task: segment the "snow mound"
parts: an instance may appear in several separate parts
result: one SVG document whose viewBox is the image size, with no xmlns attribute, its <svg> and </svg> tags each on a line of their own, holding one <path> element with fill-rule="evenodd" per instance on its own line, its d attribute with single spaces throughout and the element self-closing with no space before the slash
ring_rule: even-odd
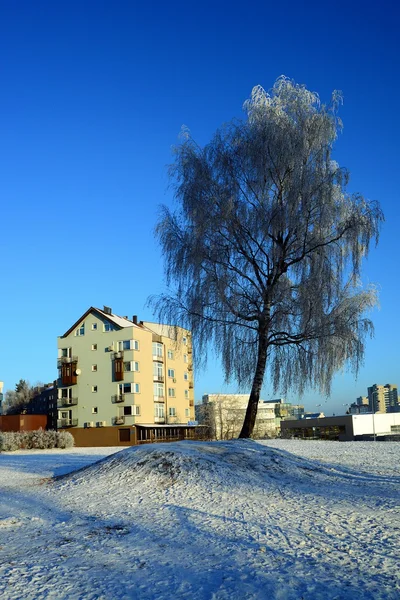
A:
<svg viewBox="0 0 400 600">
<path fill-rule="evenodd" d="M 267 489 L 278 482 L 282 482 L 288 477 L 292 482 L 297 479 L 303 480 L 315 477 L 317 473 L 330 475 L 331 469 L 317 462 L 297 457 L 283 451 L 273 449 L 248 440 L 236 440 L 225 442 L 187 442 L 156 444 L 131 447 L 81 470 L 55 479 L 52 486 L 70 492 L 74 488 L 89 492 L 93 500 L 96 493 L 100 495 L 99 500 L 103 501 L 105 490 L 110 501 L 110 495 L 119 495 L 123 489 L 125 495 L 139 493 L 147 497 L 158 489 L 174 487 L 193 490 L 196 486 L 206 492 L 212 488 L 226 489 L 231 491 L 251 485 L 253 489 Z"/>
</svg>

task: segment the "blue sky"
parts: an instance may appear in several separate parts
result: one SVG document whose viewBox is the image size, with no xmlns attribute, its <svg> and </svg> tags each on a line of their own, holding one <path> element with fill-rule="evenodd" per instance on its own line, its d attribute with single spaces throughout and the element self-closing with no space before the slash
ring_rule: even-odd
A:
<svg viewBox="0 0 400 600">
<path fill-rule="evenodd" d="M 151 2 L 147 4 L 121 1 L 16 2 L 1 0 L 0 5 L 0 268 L 1 296 L 0 379 L 11 389 L 18 379 L 50 381 L 56 377 L 56 341 L 89 306 L 110 305 L 117 314 L 138 314 L 140 319 L 154 319 L 145 299 L 163 290 L 161 255 L 152 233 L 160 204 L 173 202 L 165 169 L 183 123 L 202 145 L 223 122 L 242 115 L 242 104 L 257 83 L 268 89 L 282 73 L 318 93 L 327 102 L 333 89 L 342 89 L 345 103 L 340 113 L 345 127 L 335 149 L 335 158 L 352 173 L 349 190 L 380 201 L 386 217 L 379 246 L 372 249 L 364 268 L 364 281 L 379 284 L 381 309 L 372 313 L 377 335 L 367 346 L 366 360 L 356 382 L 352 375 L 338 374 L 327 402 L 316 393 L 307 393 L 302 400 L 309 411 L 322 401 L 326 414 L 339 413 L 372 383 L 399 383 L 399 281 L 398 277 L 400 217 L 398 207 L 399 74 L 398 11 L 386 2 L 341 2 L 333 4 L 255 1 L 247 5 L 233 2 Z M 196 399 L 206 392 L 236 391 L 236 385 L 225 386 L 218 360 L 212 359 L 207 370 L 196 375 Z M 273 395 L 266 382 L 263 397 Z M 288 395 L 288 400 L 297 401 L 295 392 Z"/>
</svg>

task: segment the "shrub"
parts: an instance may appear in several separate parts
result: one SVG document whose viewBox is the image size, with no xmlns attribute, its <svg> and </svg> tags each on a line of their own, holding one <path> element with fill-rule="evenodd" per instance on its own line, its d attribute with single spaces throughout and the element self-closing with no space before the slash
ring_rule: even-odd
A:
<svg viewBox="0 0 400 600">
<path fill-rule="evenodd" d="M 23 432 L 4 432 L 0 433 L 0 451 L 15 451 L 21 449 L 44 449 L 59 448 L 64 449 L 74 447 L 74 438 L 69 432 L 63 431 L 58 432 L 53 430 L 47 431 L 40 429 L 35 431 Z"/>
<path fill-rule="evenodd" d="M 59 448 L 65 449 L 66 448 L 70 448 L 74 446 L 74 439 L 71 433 L 70 433 L 66 431 L 60 431 L 56 432 L 57 439 L 56 443 L 56 447 Z"/>
</svg>

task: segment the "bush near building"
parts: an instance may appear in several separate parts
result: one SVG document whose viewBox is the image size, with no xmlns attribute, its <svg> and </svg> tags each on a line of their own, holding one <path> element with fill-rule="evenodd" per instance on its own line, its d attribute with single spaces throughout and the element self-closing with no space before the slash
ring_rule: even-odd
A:
<svg viewBox="0 0 400 600">
<path fill-rule="evenodd" d="M 39 430 L 24 432 L 4 432 L 0 433 L 0 451 L 14 451 L 24 449 L 46 449 L 59 448 L 64 449 L 73 447 L 74 443 L 74 438 L 68 431 L 55 431 L 51 430 L 47 431 L 40 429 Z"/>
</svg>

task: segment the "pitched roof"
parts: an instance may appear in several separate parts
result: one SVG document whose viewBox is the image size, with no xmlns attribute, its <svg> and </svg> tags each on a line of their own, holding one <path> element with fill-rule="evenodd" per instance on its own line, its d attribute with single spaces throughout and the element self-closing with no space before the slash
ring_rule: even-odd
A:
<svg viewBox="0 0 400 600">
<path fill-rule="evenodd" d="M 94 313 L 101 317 L 104 320 L 106 320 L 115 325 L 120 329 L 128 327 L 142 328 L 141 326 L 126 318 L 118 316 L 119 315 L 109 314 L 98 308 L 94 307 L 90 307 L 64 334 L 59 337 L 63 338 L 68 336 L 72 331 L 78 327 L 78 326 L 89 314 Z"/>
</svg>

